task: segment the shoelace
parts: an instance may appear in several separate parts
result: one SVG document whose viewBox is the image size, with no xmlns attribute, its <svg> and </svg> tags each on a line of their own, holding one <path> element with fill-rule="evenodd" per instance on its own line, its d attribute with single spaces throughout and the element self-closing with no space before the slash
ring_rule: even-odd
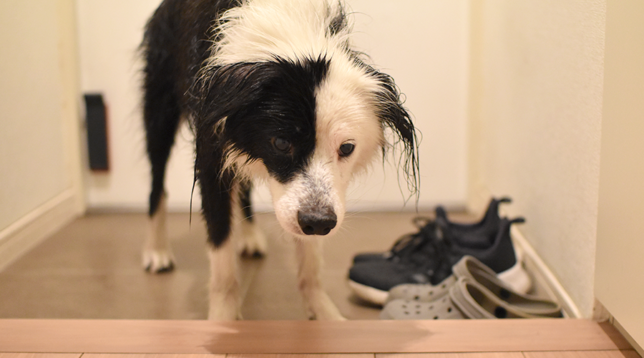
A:
<svg viewBox="0 0 644 358">
<path fill-rule="evenodd" d="M 452 264 L 450 258 L 450 254 L 452 250 L 452 238 L 449 229 L 448 222 L 442 217 L 438 217 L 435 223 L 435 239 L 428 243 L 433 246 L 434 254 L 432 258 L 427 260 L 418 268 L 422 271 L 430 283 L 436 283 L 434 278 L 438 272 L 451 272 Z"/>
<path fill-rule="evenodd" d="M 405 235 L 395 242 L 392 248 L 389 252 L 387 259 L 395 261 L 406 260 L 412 254 L 422 248 L 426 244 L 434 239 L 432 231 L 434 222 L 430 219 L 425 217 L 417 217 L 412 220 L 412 222 L 419 230 L 417 233 Z"/>
<path fill-rule="evenodd" d="M 405 235 L 396 242 L 390 252 L 388 260 L 399 263 L 412 266 L 419 276 L 415 278 L 419 282 L 435 283 L 436 279 L 442 280 L 446 276 L 450 274 L 453 263 L 451 259 L 453 240 L 446 215 L 437 210 L 437 217 L 433 221 L 424 217 L 417 217 L 413 219 L 414 225 L 418 227 L 419 231 L 413 234 Z"/>
</svg>

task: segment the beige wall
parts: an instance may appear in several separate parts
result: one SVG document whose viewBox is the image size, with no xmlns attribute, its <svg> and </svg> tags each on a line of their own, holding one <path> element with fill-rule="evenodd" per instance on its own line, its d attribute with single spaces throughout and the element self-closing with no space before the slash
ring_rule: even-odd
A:
<svg viewBox="0 0 644 358">
<path fill-rule="evenodd" d="M 410 0 L 395 2 L 388 0 L 347 0 L 355 13 L 357 46 L 371 55 L 377 65 L 392 74 L 407 97 L 407 102 L 423 135 L 423 142 L 420 149 L 422 189 L 420 207 L 430 207 L 437 203 L 463 207 L 466 201 L 467 123 L 468 2 L 464 0 Z M 144 24 L 160 0 L 78 0 L 82 90 L 104 92 L 109 109 L 110 150 L 112 169 L 108 174 L 88 174 L 88 205 L 93 208 L 120 208 L 145 210 L 149 189 L 149 166 L 146 161 L 139 107 L 138 74 L 140 63 L 136 61 L 136 49 L 140 41 Z M 355 210 L 400 210 L 404 204 L 398 185 L 395 166 L 387 166 L 384 172 L 379 162 L 374 165 L 374 174 L 358 180 L 349 197 L 349 207 Z M 170 209 L 187 210 L 190 199 L 193 157 L 189 132 L 183 131 L 170 161 L 167 177 Z M 270 209 L 270 197 L 266 190 L 257 192 L 256 199 L 261 209 Z M 414 205 L 408 205 L 406 210 L 414 210 Z M 194 207 L 199 207 L 196 194 Z"/>
<path fill-rule="evenodd" d="M 510 214 L 526 216 L 528 222 L 519 229 L 555 275 L 585 316 L 591 316 L 593 304 L 593 282 L 597 212 L 603 80 L 604 38 L 606 5 L 604 0 L 587 1 L 477 0 L 472 2 L 471 32 L 472 40 L 470 98 L 469 199 L 471 208 L 480 209 L 489 195 L 510 195 L 515 202 L 507 208 Z"/>
<path fill-rule="evenodd" d="M 0 106 L 3 118 L 0 122 L 0 184 L 0 231 L 44 202 L 52 198 L 71 185 L 70 178 L 64 167 L 63 129 L 60 114 L 62 90 L 59 67 L 58 40 L 59 34 L 56 14 L 56 3 L 51 1 L 40 1 L 37 5 L 22 1 L 2 1 L 0 5 L 0 42 L 2 46 L 2 59 L 0 63 L 0 75 L 1 80 Z"/>
<path fill-rule="evenodd" d="M 73 1 L 35 0 L 31 1 L 9 0 L 0 2 L 0 43 L 2 47 L 0 58 L 0 108 L 2 108 L 0 124 L 0 232 L 7 228 L 43 205 L 70 190 L 77 205 L 82 206 L 82 198 L 79 194 L 78 131 L 78 118 L 75 52 L 75 29 L 68 24 L 75 24 Z"/>
<path fill-rule="evenodd" d="M 0 270 L 31 247 L 54 232 L 84 211 L 84 195 L 82 187 L 81 170 L 78 71 L 76 46 L 75 11 L 73 0 L 9 0 L 0 2 L 0 42 L 2 49 L 0 57 L 0 106 L 2 110 L 0 122 Z"/>
<path fill-rule="evenodd" d="M 644 346 L 644 310 L 642 306 L 644 299 L 644 241 L 642 237 L 644 230 L 644 45 L 644 2 L 637 0 L 608 1 L 606 27 L 606 51 L 601 154 L 601 171 L 600 175 L 595 294 L 597 298 L 640 345 L 640 355 Z"/>
</svg>

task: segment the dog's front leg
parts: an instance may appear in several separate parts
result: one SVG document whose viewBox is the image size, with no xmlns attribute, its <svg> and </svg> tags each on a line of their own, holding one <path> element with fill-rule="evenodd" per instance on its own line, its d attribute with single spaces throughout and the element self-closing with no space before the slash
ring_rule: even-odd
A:
<svg viewBox="0 0 644 358">
<path fill-rule="evenodd" d="M 320 274 L 322 264 L 321 251 L 321 244 L 320 240 L 314 239 L 301 239 L 296 241 L 296 251 L 298 263 L 298 282 L 300 291 L 304 299 L 304 302 L 311 319 L 324 320 L 345 320 L 337 308 L 323 288 L 321 283 Z"/>
<path fill-rule="evenodd" d="M 148 225 L 148 234 L 143 249 L 142 262 L 145 270 L 154 273 L 159 273 L 172 271 L 174 267 L 174 259 L 167 235 L 166 228 L 167 204 L 167 194 L 162 193 L 155 213 L 150 217 Z"/>
<path fill-rule="evenodd" d="M 208 165 L 198 166 L 197 172 L 201 188 L 203 215 L 207 225 L 209 246 L 210 272 L 211 270 L 209 293 L 209 313 L 208 318 L 212 320 L 233 320 L 241 318 L 240 312 L 241 304 L 238 271 L 238 259 L 233 232 L 233 207 L 236 203 L 238 186 L 234 179 L 234 175 L 228 171 L 221 173 L 221 168 L 216 161 L 210 161 Z M 197 164 L 201 164 L 198 152 Z"/>
<path fill-rule="evenodd" d="M 209 307 L 208 319 L 213 320 L 232 320 L 241 319 L 241 310 L 240 289 L 238 273 L 238 257 L 233 240 L 229 239 L 218 247 L 211 247 L 209 251 L 210 266 Z"/>
</svg>

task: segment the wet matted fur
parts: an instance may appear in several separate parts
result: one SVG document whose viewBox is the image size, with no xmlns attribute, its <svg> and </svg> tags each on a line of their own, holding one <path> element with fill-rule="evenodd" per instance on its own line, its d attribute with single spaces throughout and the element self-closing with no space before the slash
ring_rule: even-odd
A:
<svg viewBox="0 0 644 358">
<path fill-rule="evenodd" d="M 143 254 L 144 266 L 152 272 L 168 271 L 173 268 L 173 259 L 165 234 L 165 205 L 164 178 L 166 165 L 180 120 L 188 120 L 195 134 L 195 177 L 201 190 L 203 215 L 207 224 L 211 266 L 209 318 L 214 319 L 240 319 L 239 285 L 236 270 L 239 252 L 262 255 L 266 247 L 264 235 L 253 223 L 250 201 L 251 181 L 258 180 L 268 183 L 277 219 L 284 230 L 295 238 L 299 269 L 299 286 L 310 316 L 319 319 L 342 319 L 341 315 L 322 288 L 319 277 L 321 236 L 333 235 L 341 225 L 345 215 L 345 192 L 353 177 L 365 171 L 381 151 L 397 145 L 402 149 L 399 169 L 405 174 L 411 191 L 417 191 L 417 144 L 415 130 L 392 78 L 367 64 L 365 56 L 351 48 L 351 18 L 342 2 L 331 0 L 164 0 L 148 22 L 142 47 L 144 59 L 144 118 L 148 153 L 152 168 L 152 187 L 149 206 L 150 232 Z M 393 135 L 388 143 L 385 133 L 388 129 Z"/>
</svg>

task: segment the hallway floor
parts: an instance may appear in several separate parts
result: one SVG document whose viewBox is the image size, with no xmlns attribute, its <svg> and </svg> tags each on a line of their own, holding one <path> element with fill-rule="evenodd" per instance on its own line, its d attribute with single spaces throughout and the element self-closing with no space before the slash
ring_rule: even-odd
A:
<svg viewBox="0 0 644 358">
<path fill-rule="evenodd" d="M 200 215 L 196 213 L 189 224 L 189 214 L 169 214 L 167 225 L 169 235 L 176 259 L 176 267 L 173 272 L 155 275 L 147 273 L 141 268 L 140 251 L 147 228 L 147 216 L 143 214 L 102 214 L 88 215 L 76 220 L 28 253 L 0 273 L 0 318 L 81 318 L 104 319 L 205 319 L 207 314 L 207 281 L 209 273 L 205 242 L 206 234 Z M 416 213 L 365 213 L 348 215 L 343 230 L 325 243 L 323 281 L 331 297 L 347 319 L 378 319 L 379 309 L 359 300 L 351 294 L 346 282 L 346 277 L 354 253 L 368 251 L 386 251 L 401 234 L 417 231 L 410 221 Z M 294 246 L 283 234 L 273 214 L 257 214 L 257 222 L 269 237 L 269 253 L 262 259 L 243 259 L 241 268 L 244 299 L 242 313 L 246 320 L 295 320 L 307 318 L 297 289 Z M 463 220 L 467 215 L 455 214 L 449 217 Z"/>
<path fill-rule="evenodd" d="M 376 321 L 380 310 L 352 296 L 345 279 L 353 256 L 357 252 L 387 250 L 400 235 L 417 230 L 411 223 L 414 213 L 365 213 L 351 215 L 345 223 L 345 229 L 326 243 L 324 254 L 326 264 L 323 279 L 329 293 L 349 322 L 328 322 L 308 321 L 296 286 L 294 248 L 280 233 L 280 229 L 272 214 L 259 214 L 256 220 L 269 236 L 269 253 L 264 259 L 242 259 L 241 271 L 244 300 L 242 311 L 245 321 L 229 322 L 206 322 L 208 264 L 205 252 L 205 227 L 196 213 L 190 226 L 188 214 L 169 214 L 167 225 L 177 262 L 175 272 L 156 275 L 146 273 L 140 266 L 140 249 L 146 230 L 147 217 L 142 214 L 111 214 L 91 215 L 78 219 L 39 245 L 0 273 L 0 358 L 364 358 L 639 358 L 637 354 L 612 325 L 584 320 L 559 319 L 539 320 L 390 321 Z M 454 220 L 474 220 L 465 214 L 451 214 Z"/>
</svg>

